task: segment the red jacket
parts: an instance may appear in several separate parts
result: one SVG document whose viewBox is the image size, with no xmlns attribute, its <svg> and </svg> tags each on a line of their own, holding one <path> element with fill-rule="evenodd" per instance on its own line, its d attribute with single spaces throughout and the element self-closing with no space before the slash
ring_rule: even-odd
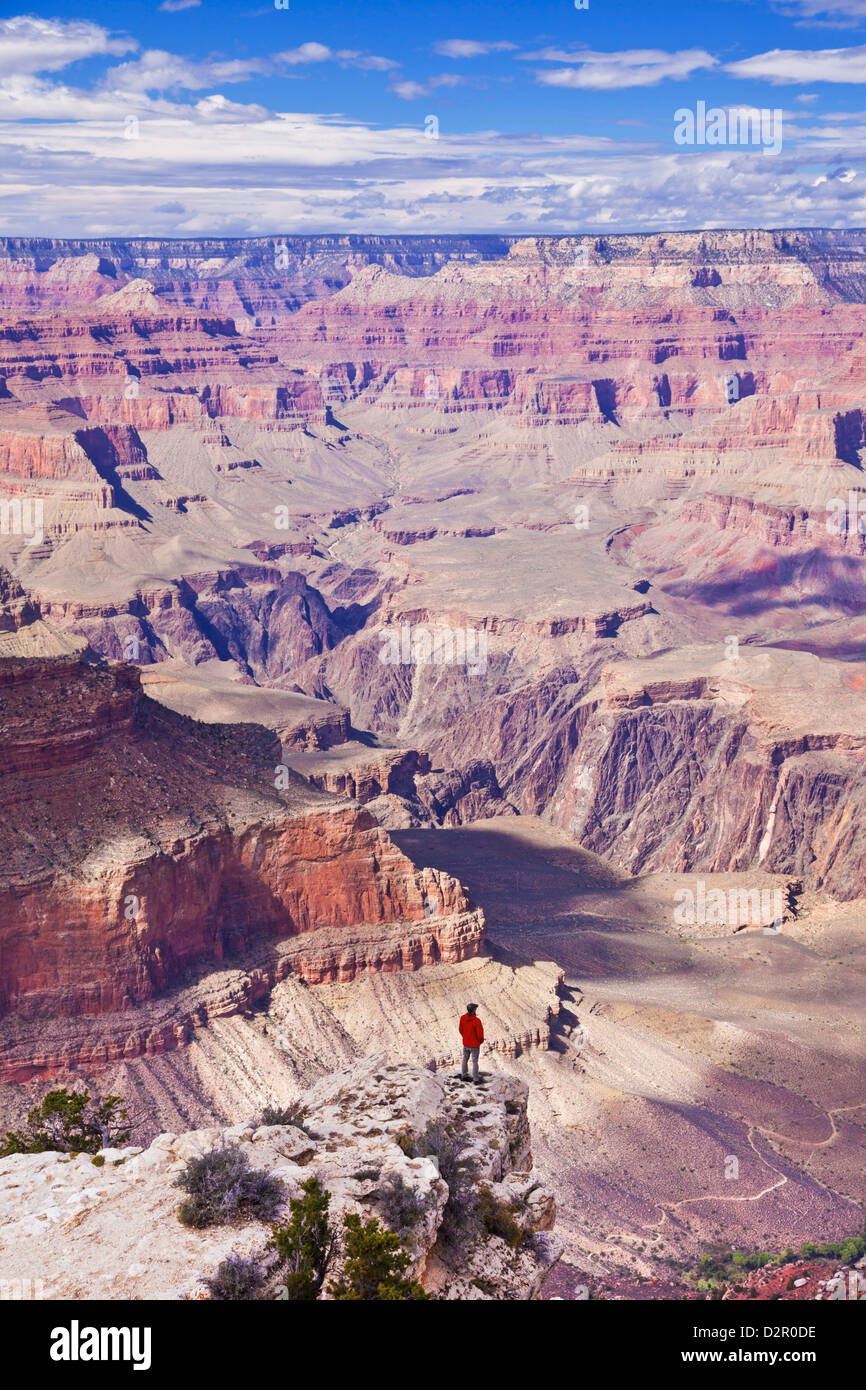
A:
<svg viewBox="0 0 866 1390">
<path fill-rule="evenodd" d="M 459 1030 L 465 1047 L 470 1048 L 478 1047 L 484 1040 L 484 1033 L 482 1024 L 477 1015 L 466 1013 L 459 1020 Z"/>
</svg>

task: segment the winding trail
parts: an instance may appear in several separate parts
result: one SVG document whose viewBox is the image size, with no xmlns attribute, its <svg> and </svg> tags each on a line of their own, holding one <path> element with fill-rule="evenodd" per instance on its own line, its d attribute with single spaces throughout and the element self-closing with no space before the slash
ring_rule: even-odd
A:
<svg viewBox="0 0 866 1390">
<path fill-rule="evenodd" d="M 825 1112 L 831 1127 L 831 1133 L 825 1140 L 814 1142 L 793 1138 L 760 1126 L 750 1125 L 747 1138 L 750 1146 L 763 1165 L 778 1175 L 780 1180 L 752 1195 L 744 1197 L 710 1194 L 682 1200 L 674 1203 L 655 1202 L 663 1213 L 659 1222 L 641 1223 L 643 1229 L 658 1229 L 664 1224 L 670 1214 L 685 1206 L 707 1201 L 737 1203 L 757 1201 L 789 1182 L 789 1177 L 773 1166 L 755 1147 L 753 1136 L 757 1133 L 768 1140 L 774 1138 L 790 1144 L 805 1146 L 811 1144 L 811 1152 L 802 1166 L 802 1172 L 807 1172 L 815 1152 L 832 1144 L 839 1134 L 834 1117 L 845 1112 L 866 1107 L 866 1100 L 847 1106 L 834 1108 Z M 860 1203 L 845 1194 L 839 1193 L 810 1173 L 810 1179 L 828 1193 L 859 1208 Z"/>
</svg>

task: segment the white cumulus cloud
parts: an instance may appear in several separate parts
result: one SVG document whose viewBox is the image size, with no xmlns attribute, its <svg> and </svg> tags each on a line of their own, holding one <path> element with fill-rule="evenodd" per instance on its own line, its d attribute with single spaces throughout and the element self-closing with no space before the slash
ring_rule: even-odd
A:
<svg viewBox="0 0 866 1390">
<path fill-rule="evenodd" d="M 860 84 L 866 81 L 866 44 L 851 47 L 819 50 L 776 49 L 725 65 L 725 71 L 739 78 L 766 80 L 774 84 L 787 84 L 823 82 Z"/>
<path fill-rule="evenodd" d="M 683 80 L 698 70 L 716 68 L 718 60 L 703 49 L 692 49 L 673 52 L 651 49 L 598 52 L 587 50 L 570 51 L 548 48 L 537 52 L 519 55 L 522 59 L 566 63 L 571 66 L 536 72 L 536 80 L 543 85 L 577 89 L 610 90 L 632 87 L 654 86 L 665 80 Z"/>
<path fill-rule="evenodd" d="M 0 21 L 0 75 L 16 76 L 58 70 L 82 59 L 100 55 L 119 56 L 136 48 L 137 44 L 130 39 L 112 38 L 107 30 L 91 21 L 47 19 L 30 16 L 18 16 Z"/>
<path fill-rule="evenodd" d="M 450 39 L 439 41 L 433 45 L 434 51 L 439 55 L 457 59 L 477 57 L 486 55 L 493 52 L 501 52 L 514 50 L 517 46 L 509 41 L 485 41 L 461 39 Z"/>
<path fill-rule="evenodd" d="M 132 92 L 164 91 L 173 88 L 200 90 L 220 84 L 244 81 L 266 70 L 267 64 L 262 60 L 229 60 L 193 62 L 162 50 L 152 49 L 143 53 L 139 59 L 112 68 L 107 72 L 104 83 L 106 87 Z"/>
</svg>

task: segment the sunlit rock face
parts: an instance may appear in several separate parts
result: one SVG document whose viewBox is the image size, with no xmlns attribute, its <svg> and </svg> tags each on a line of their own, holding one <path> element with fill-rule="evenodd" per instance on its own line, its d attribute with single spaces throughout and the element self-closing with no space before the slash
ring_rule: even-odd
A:
<svg viewBox="0 0 866 1390">
<path fill-rule="evenodd" d="M 291 972 L 308 981 L 349 980 L 362 971 L 410 970 L 435 961 L 457 962 L 479 952 L 484 921 L 456 880 L 434 869 L 418 870 L 360 806 L 318 792 L 282 764 L 278 738 L 258 725 L 205 725 L 171 712 L 144 696 L 136 668 L 82 661 L 82 641 L 56 634 L 41 620 L 0 637 L 0 708 L 3 720 L 3 874 L 0 883 L 0 999 L 7 1028 L 0 1056 L 8 1074 L 89 1058 L 108 1060 L 177 1045 L 197 1022 L 250 1003 Z M 142 1007 L 223 966 L 224 983 L 185 999 L 176 1019 L 151 1017 Z M 65 1033 L 38 1021 L 105 1015 L 110 1021 Z"/>
</svg>

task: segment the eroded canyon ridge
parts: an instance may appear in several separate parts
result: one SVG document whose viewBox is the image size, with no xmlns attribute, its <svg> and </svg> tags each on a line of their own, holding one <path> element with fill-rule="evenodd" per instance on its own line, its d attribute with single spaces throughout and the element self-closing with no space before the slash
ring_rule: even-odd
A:
<svg viewBox="0 0 866 1390">
<path fill-rule="evenodd" d="M 712 1241 L 779 1249 L 863 1228 L 866 791 L 866 233 L 815 230 L 555 238 L 335 237 L 226 241 L 0 242 L 0 1059 L 4 1113 L 17 1116 L 49 1078 L 76 1075 L 130 1095 L 146 1110 L 150 1134 L 237 1122 L 375 1051 L 445 1072 L 454 1061 L 454 1023 L 467 997 L 478 999 L 498 1066 L 529 1081 L 536 1168 L 555 1190 L 566 1254 L 558 1280 L 662 1291 Z"/>
</svg>

